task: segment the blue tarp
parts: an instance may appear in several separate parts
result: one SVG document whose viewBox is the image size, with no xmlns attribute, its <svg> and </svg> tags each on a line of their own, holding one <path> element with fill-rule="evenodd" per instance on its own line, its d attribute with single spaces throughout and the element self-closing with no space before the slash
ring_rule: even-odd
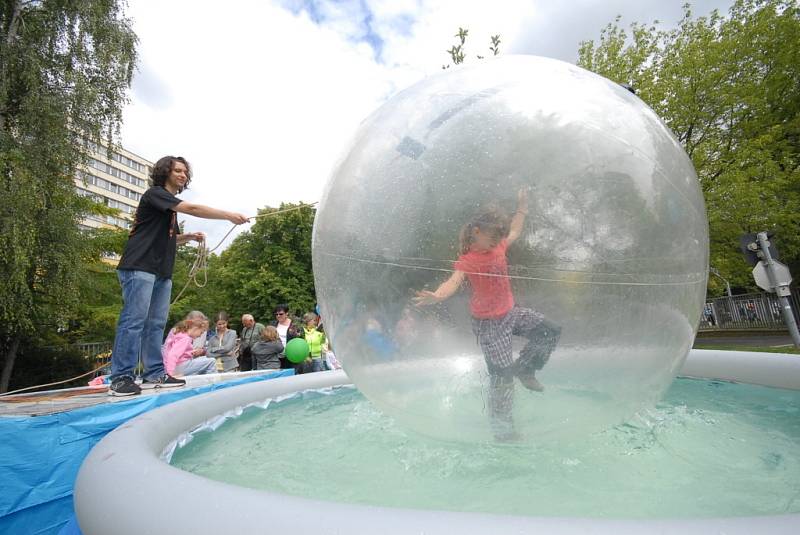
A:
<svg viewBox="0 0 800 535">
<path fill-rule="evenodd" d="M 282 370 L 274 374 L 253 376 L 236 380 L 111 403 L 107 403 L 61 413 L 31 417 L 0 417 L 0 480 L 2 487 L 0 494 L 0 534 L 57 534 L 73 518 L 73 486 L 80 466 L 92 447 L 109 432 L 130 419 L 158 407 L 200 394 L 247 383 L 292 375 L 294 370 Z"/>
</svg>

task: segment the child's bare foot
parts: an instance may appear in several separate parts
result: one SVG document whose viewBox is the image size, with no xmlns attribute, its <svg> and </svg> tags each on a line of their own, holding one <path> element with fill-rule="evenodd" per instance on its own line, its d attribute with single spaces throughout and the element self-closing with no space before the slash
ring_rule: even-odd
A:
<svg viewBox="0 0 800 535">
<path fill-rule="evenodd" d="M 523 386 L 529 390 L 538 392 L 542 392 L 544 390 L 544 386 L 537 380 L 534 374 L 519 374 L 517 376 Z"/>
</svg>

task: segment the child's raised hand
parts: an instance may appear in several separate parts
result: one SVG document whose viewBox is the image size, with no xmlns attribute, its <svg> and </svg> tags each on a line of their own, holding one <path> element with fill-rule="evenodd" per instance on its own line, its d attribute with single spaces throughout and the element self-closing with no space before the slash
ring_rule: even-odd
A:
<svg viewBox="0 0 800 535">
<path fill-rule="evenodd" d="M 528 188 L 524 187 L 518 191 L 518 202 L 517 211 L 527 215 L 528 209 Z"/>
<path fill-rule="evenodd" d="M 425 306 L 439 303 L 441 301 L 438 296 L 434 292 L 427 290 L 423 290 L 416 292 L 416 296 L 412 298 L 412 300 L 416 306 Z"/>
</svg>

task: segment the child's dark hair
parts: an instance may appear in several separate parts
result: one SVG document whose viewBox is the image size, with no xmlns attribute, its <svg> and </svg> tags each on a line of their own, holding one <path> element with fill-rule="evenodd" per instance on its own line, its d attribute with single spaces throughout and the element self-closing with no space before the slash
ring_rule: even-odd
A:
<svg viewBox="0 0 800 535">
<path fill-rule="evenodd" d="M 460 234 L 460 248 L 461 254 L 466 254 L 470 249 L 473 242 L 473 232 L 476 228 L 481 232 L 489 235 L 498 243 L 509 235 L 510 225 L 508 217 L 498 209 L 490 208 L 479 213 L 468 223 L 462 227 Z"/>
</svg>

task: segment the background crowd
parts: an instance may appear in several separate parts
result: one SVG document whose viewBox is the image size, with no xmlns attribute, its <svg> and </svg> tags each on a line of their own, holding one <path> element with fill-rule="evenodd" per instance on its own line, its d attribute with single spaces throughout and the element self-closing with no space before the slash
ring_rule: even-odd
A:
<svg viewBox="0 0 800 535">
<path fill-rule="evenodd" d="M 162 349 L 165 370 L 167 374 L 178 377 L 190 375 L 223 372 L 280 369 L 294 369 L 296 373 L 308 373 L 340 368 L 330 344 L 325 335 L 321 320 L 317 312 L 306 312 L 301 321 L 291 316 L 288 306 L 283 304 L 275 307 L 273 312 L 274 318 L 265 324 L 257 321 L 251 313 L 241 315 L 241 333 L 231 328 L 228 312 L 218 311 L 211 321 L 202 311 L 192 311 L 169 331 Z M 297 364 L 286 358 L 285 349 L 288 343 L 298 337 L 307 342 L 308 356 Z"/>
</svg>

